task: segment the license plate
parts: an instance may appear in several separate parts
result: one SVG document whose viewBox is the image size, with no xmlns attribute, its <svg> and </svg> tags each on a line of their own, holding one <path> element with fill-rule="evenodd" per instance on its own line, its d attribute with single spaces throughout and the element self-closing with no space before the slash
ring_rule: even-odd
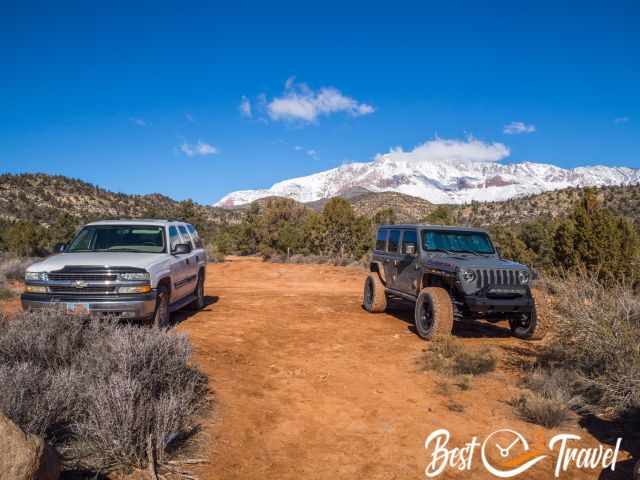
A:
<svg viewBox="0 0 640 480">
<path fill-rule="evenodd" d="M 89 315 L 90 311 L 89 304 L 87 303 L 66 303 L 66 313 L 79 316 Z"/>
</svg>

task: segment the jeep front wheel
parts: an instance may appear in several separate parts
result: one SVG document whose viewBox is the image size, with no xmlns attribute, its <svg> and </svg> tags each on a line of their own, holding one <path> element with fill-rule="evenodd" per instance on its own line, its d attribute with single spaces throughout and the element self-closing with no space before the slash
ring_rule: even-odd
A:
<svg viewBox="0 0 640 480">
<path fill-rule="evenodd" d="M 531 289 L 531 294 L 533 303 L 531 312 L 520 317 L 510 319 L 509 323 L 513 336 L 526 340 L 540 340 L 545 337 L 548 329 L 549 321 L 549 311 L 547 307 L 547 299 L 543 292 L 537 289 Z"/>
<path fill-rule="evenodd" d="M 453 306 L 450 295 L 445 289 L 437 287 L 427 287 L 421 291 L 416 302 L 415 309 L 415 325 L 418 335 L 425 340 L 429 340 L 440 335 L 451 335 L 453 327 Z"/>
<path fill-rule="evenodd" d="M 387 298 L 384 286 L 377 273 L 374 272 L 369 274 L 364 284 L 363 301 L 363 306 L 369 313 L 376 313 L 385 312 L 387 305 Z"/>
</svg>

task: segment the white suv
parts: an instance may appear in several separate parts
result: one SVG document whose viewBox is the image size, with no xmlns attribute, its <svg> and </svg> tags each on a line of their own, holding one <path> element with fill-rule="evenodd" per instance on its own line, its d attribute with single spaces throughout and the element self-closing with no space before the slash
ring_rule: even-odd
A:
<svg viewBox="0 0 640 480">
<path fill-rule="evenodd" d="M 25 276 L 26 289 L 21 298 L 23 309 L 34 309 L 52 306 L 62 307 L 69 313 L 84 315 L 99 314 L 114 314 L 126 318 L 153 319 L 155 325 L 162 326 L 168 322 L 170 313 L 190 304 L 197 309 L 204 307 L 204 285 L 207 260 L 201 239 L 193 226 L 184 222 L 169 220 L 140 220 L 134 219 L 93 222 L 81 228 L 69 244 L 60 246 L 59 253 L 29 267 Z"/>
</svg>

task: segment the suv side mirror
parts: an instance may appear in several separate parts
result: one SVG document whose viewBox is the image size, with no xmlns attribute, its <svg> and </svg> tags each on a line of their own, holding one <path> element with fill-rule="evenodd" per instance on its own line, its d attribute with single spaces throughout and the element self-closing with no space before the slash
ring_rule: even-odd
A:
<svg viewBox="0 0 640 480">
<path fill-rule="evenodd" d="M 62 243 L 59 243 L 55 244 L 53 249 L 54 253 L 63 253 L 66 247 L 66 244 Z"/>
<path fill-rule="evenodd" d="M 407 244 L 405 250 L 407 255 L 411 255 L 412 256 L 416 254 L 416 245 L 414 244 Z"/>
<path fill-rule="evenodd" d="M 176 244 L 172 250 L 171 254 L 176 255 L 187 254 L 191 252 L 192 249 L 190 244 L 184 243 L 180 244 Z"/>
</svg>

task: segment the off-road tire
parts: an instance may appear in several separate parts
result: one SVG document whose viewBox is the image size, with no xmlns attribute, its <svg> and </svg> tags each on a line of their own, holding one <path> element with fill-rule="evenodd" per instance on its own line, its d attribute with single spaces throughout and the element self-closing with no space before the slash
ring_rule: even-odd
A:
<svg viewBox="0 0 640 480">
<path fill-rule="evenodd" d="M 380 313 L 385 311 L 387 307 L 387 297 L 384 286 L 377 273 L 372 271 L 368 276 L 364 283 L 363 302 L 363 306 L 369 313 Z"/>
<path fill-rule="evenodd" d="M 426 340 L 430 340 L 437 336 L 447 336 L 452 334 L 454 320 L 452 299 L 449 294 L 445 289 L 438 287 L 428 287 L 421 290 L 415 305 L 414 319 L 416 330 L 419 336 Z"/>
<path fill-rule="evenodd" d="M 154 328 L 163 328 L 167 326 L 170 320 L 169 303 L 169 291 L 167 287 L 163 285 L 158 287 L 156 302 L 156 307 L 152 319 L 152 324 Z"/>
<path fill-rule="evenodd" d="M 633 471 L 633 480 L 640 480 L 640 459 L 635 465 Z"/>
<path fill-rule="evenodd" d="M 190 308 L 196 310 L 200 310 L 205 307 L 204 290 L 204 283 L 205 279 L 202 271 L 198 273 L 196 286 L 194 292 L 196 299 L 190 304 Z"/>
<path fill-rule="evenodd" d="M 526 340 L 542 340 L 546 335 L 549 328 L 550 320 L 550 315 L 547 298 L 543 291 L 532 287 L 531 292 L 533 303 L 533 307 L 531 312 L 523 321 L 519 319 L 510 319 L 509 323 L 513 336 Z"/>
</svg>

